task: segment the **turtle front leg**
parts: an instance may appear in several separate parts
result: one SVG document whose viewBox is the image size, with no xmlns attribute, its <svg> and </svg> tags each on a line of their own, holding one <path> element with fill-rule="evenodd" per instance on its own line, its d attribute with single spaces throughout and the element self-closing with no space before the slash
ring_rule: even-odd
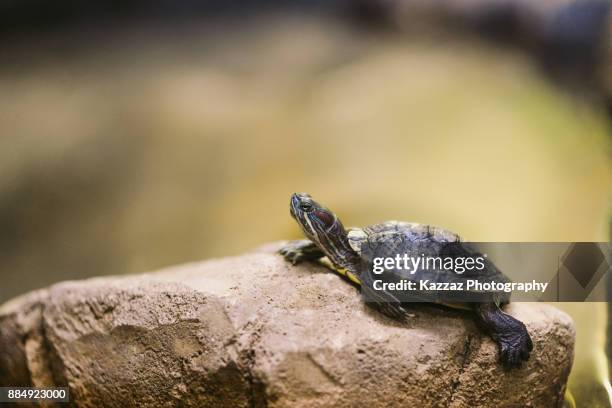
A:
<svg viewBox="0 0 612 408">
<path fill-rule="evenodd" d="M 527 361 L 533 348 L 533 344 L 529 334 L 524 324 L 520 321 L 505 313 L 494 303 L 483 303 L 476 306 L 475 310 L 481 324 L 494 341 L 498 344 L 500 352 L 500 359 L 503 365 L 508 368 L 520 367 L 523 361 Z"/>
<path fill-rule="evenodd" d="M 285 259 L 294 265 L 306 261 L 314 261 L 326 255 L 318 248 L 314 242 L 305 239 L 305 240 L 292 241 L 280 249 L 279 252 Z"/>
</svg>

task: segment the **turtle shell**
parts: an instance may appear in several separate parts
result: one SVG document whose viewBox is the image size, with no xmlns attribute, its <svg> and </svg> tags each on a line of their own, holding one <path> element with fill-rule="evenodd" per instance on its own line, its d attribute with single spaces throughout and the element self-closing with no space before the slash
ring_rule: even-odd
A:
<svg viewBox="0 0 612 408">
<path fill-rule="evenodd" d="M 364 278 L 364 284 L 378 278 L 388 282 L 397 282 L 401 280 L 415 281 L 419 286 L 419 281 L 426 280 L 431 283 L 463 284 L 465 291 L 412 291 L 401 295 L 410 297 L 401 301 L 420 301 L 446 304 L 461 303 L 468 301 L 494 301 L 498 303 L 507 303 L 511 294 L 504 292 L 487 293 L 468 290 L 465 286 L 467 280 L 474 279 L 482 283 L 495 282 L 511 282 L 494 264 L 454 233 L 444 229 L 423 224 L 394 221 L 390 221 L 362 228 L 353 228 L 348 231 L 349 242 L 353 250 L 359 254 L 362 260 L 360 273 Z M 467 269 L 462 273 L 458 273 L 451 269 L 437 268 L 421 268 L 414 271 L 403 269 L 386 269 L 382 275 L 372 274 L 373 257 L 388 257 L 395 258 L 397 254 L 424 258 L 431 257 L 436 258 L 483 257 L 484 269 Z"/>
<path fill-rule="evenodd" d="M 461 237 L 451 231 L 436 227 L 423 224 L 398 221 L 387 221 L 382 223 L 373 225 L 363 228 L 353 228 L 349 229 L 348 234 L 349 243 L 354 251 L 361 255 L 362 246 L 364 243 L 385 242 L 386 237 L 394 238 L 398 235 L 405 236 L 407 240 L 415 242 L 461 242 Z"/>
</svg>

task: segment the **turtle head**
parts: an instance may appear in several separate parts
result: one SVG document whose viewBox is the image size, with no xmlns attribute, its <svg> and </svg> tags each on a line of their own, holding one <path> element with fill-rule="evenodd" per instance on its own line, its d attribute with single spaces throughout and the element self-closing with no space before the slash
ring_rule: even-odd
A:
<svg viewBox="0 0 612 408">
<path fill-rule="evenodd" d="M 290 205 L 290 212 L 292 216 L 300 226 L 306 237 L 312 241 L 336 264 L 340 266 L 346 267 L 347 259 L 354 255 L 349 243 L 347 233 L 341 222 L 333 212 L 318 203 L 309 195 L 305 193 L 294 193 L 291 198 Z"/>
<path fill-rule="evenodd" d="M 318 237 L 322 234 L 324 234 L 339 221 L 335 214 L 315 201 L 309 194 L 303 193 L 294 193 L 291 198 L 290 207 L 290 213 L 300 226 L 306 236 L 315 242 L 319 241 Z"/>
</svg>

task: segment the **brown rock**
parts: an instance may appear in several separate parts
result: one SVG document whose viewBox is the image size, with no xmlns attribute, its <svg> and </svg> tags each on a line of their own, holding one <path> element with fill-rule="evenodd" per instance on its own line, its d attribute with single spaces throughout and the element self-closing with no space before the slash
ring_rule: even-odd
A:
<svg viewBox="0 0 612 408">
<path fill-rule="evenodd" d="M 87 407 L 176 406 L 179 402 L 185 406 L 353 407 L 358 406 L 495 407 L 543 407 L 560 406 L 573 355 L 574 329 L 569 316 L 545 304 L 513 304 L 507 310 L 526 323 L 535 344 L 531 360 L 520 370 L 505 371 L 499 366 L 496 345 L 477 329 L 469 313 L 422 305 L 411 306 L 414 317 L 405 325 L 393 321 L 364 306 L 356 288 L 319 265 L 290 266 L 274 253 L 272 247 L 241 256 L 179 266 L 154 273 L 125 277 L 112 277 L 61 283 L 13 300 L 0 308 L 0 385 L 69 386 L 73 405 Z"/>
</svg>

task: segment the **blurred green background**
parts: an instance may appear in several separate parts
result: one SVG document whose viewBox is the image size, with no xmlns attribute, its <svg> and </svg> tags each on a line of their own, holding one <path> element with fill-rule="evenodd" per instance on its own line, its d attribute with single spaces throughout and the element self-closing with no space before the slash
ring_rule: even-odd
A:
<svg viewBox="0 0 612 408">
<path fill-rule="evenodd" d="M 219 23 L 145 24 L 108 31 L 61 31 L 3 44 L 0 80 L 0 301 L 61 280 L 146 271 L 178 263 L 241 253 L 273 240 L 301 237 L 288 212 L 288 198 L 293 191 L 307 191 L 339 214 L 346 225 L 363 225 L 393 218 L 444 226 L 474 241 L 606 241 L 612 182 L 609 121 L 604 113 L 551 85 L 522 53 L 485 43 L 438 33 L 408 37 L 362 31 L 322 19 L 283 18 L 248 19 L 238 29 Z M 610 407 L 603 383 L 607 367 L 603 358 L 605 304 L 558 304 L 577 321 L 577 353 L 570 386 L 579 406 Z"/>
</svg>

